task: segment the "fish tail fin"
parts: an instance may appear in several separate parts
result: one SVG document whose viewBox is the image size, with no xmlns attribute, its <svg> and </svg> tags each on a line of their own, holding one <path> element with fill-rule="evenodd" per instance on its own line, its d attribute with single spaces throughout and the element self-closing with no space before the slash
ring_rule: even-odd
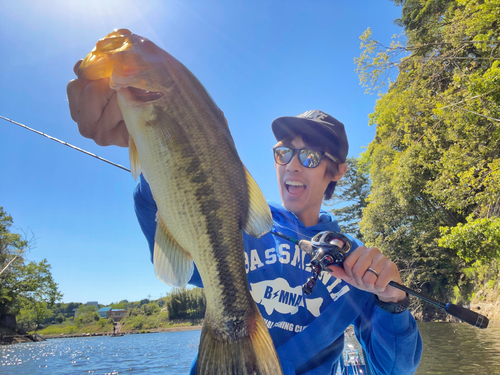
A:
<svg viewBox="0 0 500 375">
<path fill-rule="evenodd" d="M 256 320 L 250 324 L 249 334 L 239 339 L 226 338 L 219 335 L 205 322 L 202 330 L 198 355 L 196 373 L 198 375 L 212 374 L 263 375 L 277 375 L 282 374 L 281 365 L 273 343 L 264 321 L 259 313 Z"/>
</svg>

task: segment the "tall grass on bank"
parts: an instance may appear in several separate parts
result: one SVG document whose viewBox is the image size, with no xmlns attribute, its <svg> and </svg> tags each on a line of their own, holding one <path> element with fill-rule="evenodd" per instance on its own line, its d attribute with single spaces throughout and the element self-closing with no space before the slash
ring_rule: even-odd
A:
<svg viewBox="0 0 500 375">
<path fill-rule="evenodd" d="M 101 319 L 95 323 L 87 324 L 71 324 L 67 323 L 61 324 L 56 324 L 50 325 L 36 333 L 43 335 L 49 336 L 56 335 L 78 334 L 91 333 L 98 333 L 113 332 L 113 324 L 112 320 L 108 319 Z"/>
</svg>

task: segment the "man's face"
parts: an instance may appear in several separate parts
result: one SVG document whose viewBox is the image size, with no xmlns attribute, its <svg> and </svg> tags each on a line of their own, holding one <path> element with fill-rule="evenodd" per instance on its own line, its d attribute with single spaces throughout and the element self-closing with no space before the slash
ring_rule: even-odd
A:
<svg viewBox="0 0 500 375">
<path fill-rule="evenodd" d="M 315 168 L 307 168 L 302 165 L 298 159 L 298 155 L 296 153 L 292 160 L 286 165 L 275 164 L 280 192 L 281 198 L 284 206 L 288 211 L 292 212 L 307 226 L 311 226 L 317 224 L 322 201 L 325 190 L 330 182 L 339 180 L 342 175 L 332 177 L 326 174 L 327 158 L 323 157 L 320 164 Z M 283 145 L 295 149 L 307 148 L 311 148 L 307 145 L 305 145 L 301 137 L 297 136 L 292 140 L 290 144 Z"/>
</svg>

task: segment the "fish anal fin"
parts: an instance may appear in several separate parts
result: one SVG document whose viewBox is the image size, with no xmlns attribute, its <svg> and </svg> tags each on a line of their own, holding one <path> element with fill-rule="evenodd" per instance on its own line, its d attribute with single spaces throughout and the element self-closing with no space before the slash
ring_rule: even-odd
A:
<svg viewBox="0 0 500 375">
<path fill-rule="evenodd" d="M 129 136 L 129 153 L 130 165 L 131 173 L 136 181 L 141 172 L 141 170 L 138 151 L 134 141 L 132 137 Z"/>
<path fill-rule="evenodd" d="M 272 217 L 269 206 L 266 201 L 263 194 L 255 181 L 246 168 L 245 167 L 245 172 L 247 183 L 249 198 L 249 206 L 248 213 L 245 224 L 243 228 L 246 232 L 254 237 L 259 238 L 270 231 L 273 225 Z"/>
<path fill-rule="evenodd" d="M 153 262 L 156 276 L 163 282 L 174 287 L 180 287 L 185 286 L 192 276 L 194 271 L 194 263 L 189 253 L 184 250 L 180 246 L 170 234 L 163 223 L 160 218 L 157 223 L 155 238 L 154 253 L 154 258 Z"/>
</svg>

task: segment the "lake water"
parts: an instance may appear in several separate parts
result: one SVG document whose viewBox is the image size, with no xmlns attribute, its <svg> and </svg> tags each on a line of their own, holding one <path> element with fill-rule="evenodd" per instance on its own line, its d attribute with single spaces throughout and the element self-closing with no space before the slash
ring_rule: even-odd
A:
<svg viewBox="0 0 500 375">
<path fill-rule="evenodd" d="M 149 374 L 187 374 L 198 348 L 200 331 L 185 331 L 135 335 L 127 335 L 120 337 L 93 337 L 49 340 L 45 342 L 21 344 L 0 347 L 0 374 L 32 374 Z M 464 324 L 438 323 L 419 323 L 424 346 L 423 358 L 416 375 L 434 374 L 500 375 L 500 325 L 492 325 L 484 331 Z"/>
</svg>

